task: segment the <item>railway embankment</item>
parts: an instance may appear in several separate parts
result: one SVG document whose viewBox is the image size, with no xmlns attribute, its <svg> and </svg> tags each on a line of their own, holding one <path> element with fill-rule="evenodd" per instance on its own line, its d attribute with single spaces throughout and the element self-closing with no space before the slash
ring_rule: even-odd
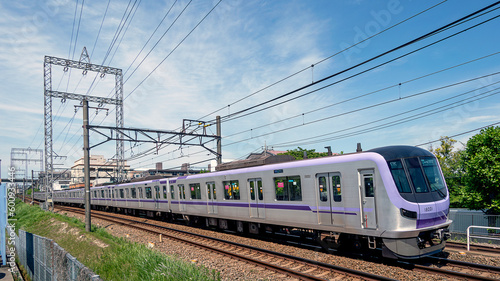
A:
<svg viewBox="0 0 500 281">
<path fill-rule="evenodd" d="M 115 237 L 108 233 L 105 227 L 97 227 L 93 225 L 91 233 L 86 232 L 84 224 L 78 219 L 41 210 L 38 206 L 31 206 L 19 201 L 16 205 L 16 232 L 21 229 L 34 234 L 51 239 L 67 251 L 74 257 L 97 274 L 104 280 L 180 280 L 184 279 L 195 280 L 220 280 L 218 272 L 195 264 L 176 259 L 151 249 L 144 245 L 127 241 L 122 238 Z"/>
</svg>

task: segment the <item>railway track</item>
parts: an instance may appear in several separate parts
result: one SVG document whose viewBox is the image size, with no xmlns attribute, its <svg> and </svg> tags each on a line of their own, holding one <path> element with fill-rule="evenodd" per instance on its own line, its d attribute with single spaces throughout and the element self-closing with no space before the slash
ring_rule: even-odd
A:
<svg viewBox="0 0 500 281">
<path fill-rule="evenodd" d="M 330 280 L 335 279 L 339 280 L 348 277 L 354 280 L 395 280 L 386 277 L 342 267 L 275 252 L 246 245 L 223 240 L 157 225 L 138 220 L 115 216 L 110 215 L 99 211 L 92 211 L 93 217 L 134 228 L 167 238 L 174 240 L 193 246 L 246 262 L 294 278 L 301 280 Z M 85 212 L 78 208 L 56 206 L 56 208 L 81 214 Z"/>
<path fill-rule="evenodd" d="M 495 280 L 500 280 L 500 267 L 491 266 L 466 262 L 441 258 L 429 257 L 422 260 L 418 263 L 413 263 L 400 261 L 398 262 L 401 266 L 412 270 L 431 274 L 444 276 L 452 279 L 488 281 Z M 425 261 L 429 261 L 428 263 L 424 263 Z"/>
<path fill-rule="evenodd" d="M 482 245 L 474 245 L 470 244 L 470 250 L 479 252 L 484 253 L 489 253 L 497 255 L 500 255 L 500 247 L 494 247 Z M 467 251 L 467 245 L 463 243 L 453 242 L 446 242 L 446 249 L 461 251 Z"/>
<path fill-rule="evenodd" d="M 341 279 L 348 276 L 355 280 L 394 280 L 385 277 L 341 267 L 261 249 L 250 246 L 222 240 L 153 224 L 135 217 L 131 218 L 124 215 L 110 215 L 109 213 L 92 210 L 92 216 L 118 224 L 136 228 L 156 235 L 160 234 L 174 240 L 236 259 L 301 280 L 324 280 Z M 426 274 L 443 276 L 447 278 L 466 280 L 500 280 L 500 268 L 497 267 L 438 258 L 423 259 L 418 263 L 403 262 L 399 261 L 396 266 L 409 270 L 421 272 Z M 56 208 L 77 213 L 84 214 L 83 210 L 79 208 L 56 206 Z"/>
</svg>

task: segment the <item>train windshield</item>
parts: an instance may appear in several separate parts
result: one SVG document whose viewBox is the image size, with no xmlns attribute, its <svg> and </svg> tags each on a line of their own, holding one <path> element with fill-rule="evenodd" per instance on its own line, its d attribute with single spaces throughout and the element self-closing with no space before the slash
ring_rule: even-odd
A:
<svg viewBox="0 0 500 281">
<path fill-rule="evenodd" d="M 389 161 L 388 163 L 393 179 L 398 190 L 402 197 L 411 202 L 415 202 L 420 203 L 436 201 L 446 198 L 447 194 L 446 187 L 435 158 L 431 157 L 414 157 L 410 158 L 400 159 Z"/>
</svg>

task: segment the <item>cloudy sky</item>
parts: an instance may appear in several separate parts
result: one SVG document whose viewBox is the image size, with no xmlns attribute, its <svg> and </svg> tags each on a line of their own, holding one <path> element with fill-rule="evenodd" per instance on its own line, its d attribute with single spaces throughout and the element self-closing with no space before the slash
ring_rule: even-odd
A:
<svg viewBox="0 0 500 281">
<path fill-rule="evenodd" d="M 161 130 L 179 130 L 184 119 L 202 120 L 211 123 L 217 115 L 222 117 L 223 159 L 237 159 L 267 147 L 284 150 L 300 147 L 325 152 L 324 146 L 331 146 L 334 152 L 354 152 L 359 141 L 365 150 L 386 145 L 418 145 L 436 140 L 443 136 L 460 135 L 455 138 L 464 143 L 481 127 L 500 122 L 499 71 L 500 60 L 499 11 L 490 9 L 443 29 L 447 25 L 489 5 L 495 1 L 440 0 L 426 1 L 396 0 L 307 1 L 179 0 L 158 1 L 138 0 L 83 1 L 55 0 L 51 1 L 0 1 L 0 158 L 2 162 L 2 178 L 6 177 L 12 148 L 44 149 L 44 55 L 79 61 L 84 46 L 92 63 L 123 69 L 125 127 L 147 128 Z M 55 161 L 57 168 L 70 167 L 75 160 L 83 156 L 82 112 L 77 101 L 53 99 L 53 124 L 54 152 L 67 158 Z M 164 168 L 174 168 L 188 162 L 199 168 L 206 167 L 213 155 L 198 147 L 163 146 L 159 151 L 151 150 L 152 146 L 125 143 L 125 156 L 132 168 L 152 168 L 156 162 L 162 162 Z M 52 90 L 111 98 L 114 92 L 114 76 L 102 77 L 90 72 L 84 75 L 78 70 L 52 66 Z M 108 112 L 91 110 L 91 124 L 115 126 L 115 111 L 111 105 Z M 90 153 L 112 158 L 115 154 L 114 143 L 94 147 Z M 93 133 L 89 141 L 95 145 L 104 139 Z M 417 41 L 413 40 L 436 30 L 440 31 Z M 215 126 L 209 126 L 207 133 L 215 133 Z"/>
</svg>

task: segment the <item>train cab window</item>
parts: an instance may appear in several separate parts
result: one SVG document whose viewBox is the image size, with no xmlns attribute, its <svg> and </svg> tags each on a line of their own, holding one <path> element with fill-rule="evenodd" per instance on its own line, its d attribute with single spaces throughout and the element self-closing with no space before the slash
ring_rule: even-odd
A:
<svg viewBox="0 0 500 281">
<path fill-rule="evenodd" d="M 419 162 L 418 158 L 407 158 L 406 160 L 405 158 L 405 163 L 409 172 L 410 177 L 413 184 L 414 189 L 416 193 L 425 193 L 429 191 Z"/>
<path fill-rule="evenodd" d="M 142 187 L 140 187 L 138 188 L 139 194 L 139 198 L 144 198 L 143 194 L 143 190 Z"/>
<path fill-rule="evenodd" d="M 164 184 L 163 189 L 163 198 L 166 199 L 167 199 L 167 188 Z"/>
<path fill-rule="evenodd" d="M 185 199 L 185 189 L 184 184 L 180 184 L 178 185 L 179 191 L 179 199 Z"/>
<path fill-rule="evenodd" d="M 394 161 L 390 161 L 388 164 L 397 188 L 400 193 L 410 193 L 412 192 L 402 164 L 401 160 L 396 160 Z"/>
<path fill-rule="evenodd" d="M 151 199 L 152 197 L 152 192 L 151 187 L 147 187 L 146 185 L 145 189 L 146 197 L 147 198 Z"/>
<path fill-rule="evenodd" d="M 223 181 L 224 191 L 224 199 L 229 200 L 239 200 L 240 198 L 240 194 L 239 181 L 237 180 L 233 180 L 229 181 Z"/>
<path fill-rule="evenodd" d="M 301 185 L 301 181 L 300 176 L 289 176 L 287 177 L 278 177 L 274 178 L 276 196 L 276 200 L 281 201 L 302 201 Z"/>
<path fill-rule="evenodd" d="M 170 185 L 170 189 L 171 199 L 175 199 L 175 194 L 174 185 Z"/>
<path fill-rule="evenodd" d="M 191 193 L 191 199 L 201 199 L 201 190 L 200 185 L 199 183 L 195 183 L 193 184 L 189 184 L 189 186 Z"/>
<path fill-rule="evenodd" d="M 136 188 L 131 188 L 131 198 L 137 198 L 137 195 Z"/>
<path fill-rule="evenodd" d="M 341 186 L 341 179 L 339 175 L 336 175 L 332 176 L 332 182 L 333 196 L 334 202 L 340 202 L 342 201 Z"/>
<path fill-rule="evenodd" d="M 446 198 L 446 188 L 437 164 L 435 159 L 430 157 L 422 157 L 420 159 L 424 172 L 424 174 L 430 186 L 431 191 L 436 191 L 441 198 Z"/>
<path fill-rule="evenodd" d="M 123 200 L 124 196 L 124 190 L 122 189 L 121 188 L 119 192 L 120 194 L 120 198 L 122 198 Z"/>
</svg>

